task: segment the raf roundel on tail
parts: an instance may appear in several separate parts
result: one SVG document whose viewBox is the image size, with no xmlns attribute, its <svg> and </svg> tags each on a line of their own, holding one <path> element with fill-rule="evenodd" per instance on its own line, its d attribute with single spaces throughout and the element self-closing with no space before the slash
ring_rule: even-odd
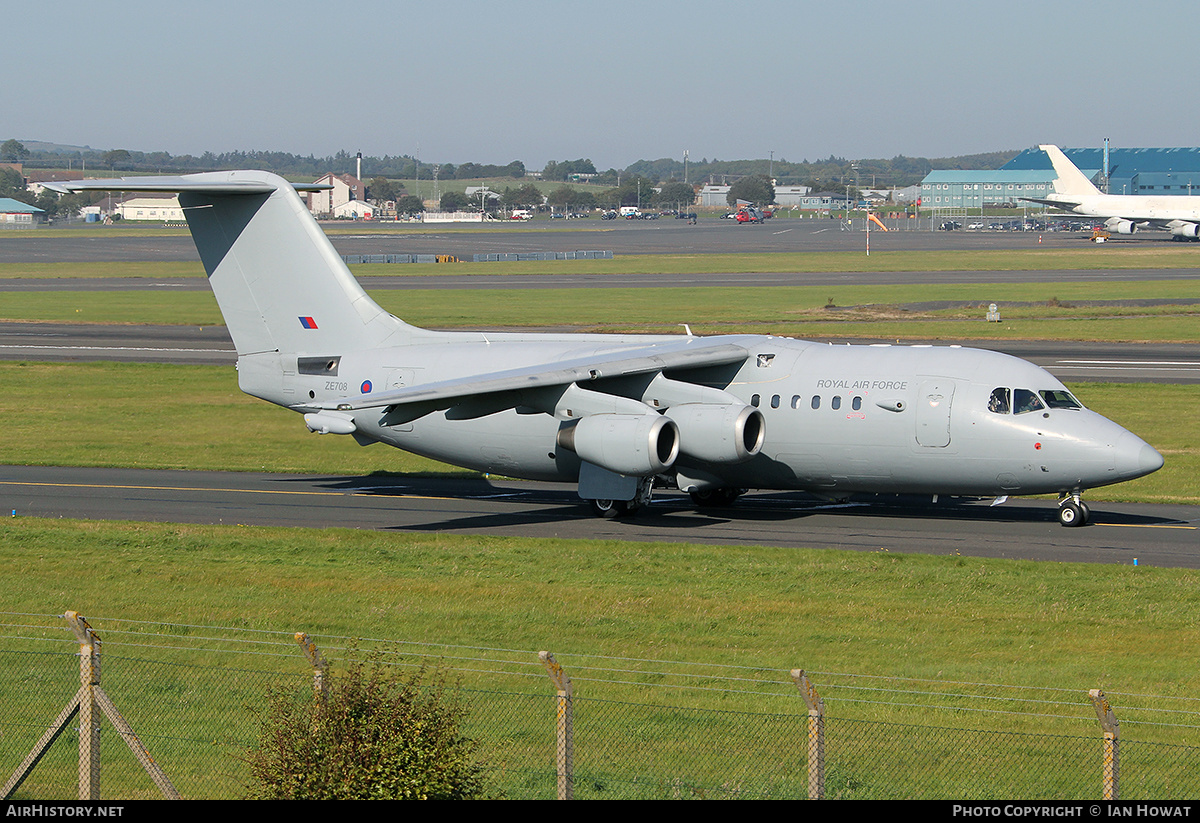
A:
<svg viewBox="0 0 1200 823">
<path fill-rule="evenodd" d="M 363 444 L 380 442 L 466 468 L 524 478 L 573 482 L 601 517 L 626 515 L 648 502 L 655 483 L 676 485 L 701 506 L 728 504 L 747 489 L 795 489 L 835 498 L 862 492 L 996 497 L 1057 493 L 1064 526 L 1087 522 L 1083 491 L 1143 476 L 1162 467 L 1161 455 L 1138 437 L 1081 405 L 1055 377 L 1033 364 L 1000 353 L 957 347 L 835 346 L 763 335 L 694 336 L 437 332 L 411 326 L 378 306 L 354 279 L 290 183 L 267 172 L 237 171 L 57 184 L 60 189 L 176 192 L 237 352 L 239 385 L 244 392 L 299 412 L 311 431 L 350 435 Z"/>
</svg>

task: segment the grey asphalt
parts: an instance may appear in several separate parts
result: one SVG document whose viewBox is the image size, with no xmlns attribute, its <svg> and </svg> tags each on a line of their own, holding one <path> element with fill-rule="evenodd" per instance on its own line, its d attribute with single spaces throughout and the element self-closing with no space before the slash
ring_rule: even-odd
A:
<svg viewBox="0 0 1200 823">
<path fill-rule="evenodd" d="M 1179 280 L 1200 281 L 1200 269 L 1165 269 L 961 271 L 873 272 L 795 272 L 746 274 L 728 273 L 680 274 L 586 274 L 569 272 L 569 262 L 563 261 L 564 272 L 532 275 L 487 275 L 487 263 L 471 264 L 480 268 L 481 274 L 413 275 L 371 275 L 371 265 L 355 266 L 355 272 L 366 290 L 444 289 L 448 290 L 553 288 L 558 289 L 704 287 L 764 288 L 786 286 L 890 285 L 911 282 L 926 284 L 1059 283 L 1100 281 Z M 155 278 L 133 277 L 87 278 L 0 278 L 0 292 L 173 290 L 204 291 L 208 288 L 203 275 L 192 277 Z"/>
<path fill-rule="evenodd" d="M 976 502 L 907 497 L 866 497 L 842 504 L 827 503 L 799 493 L 751 493 L 727 510 L 695 510 L 679 492 L 663 492 L 637 517 L 618 520 L 597 519 L 567 485 L 465 478 L 340 477 L 235 473 L 0 466 L 0 513 L 12 517 L 32 516 L 111 520 L 343 528 L 601 540 L 659 541 L 737 546 L 756 545 L 1134 565 L 1200 568 L 1200 507 L 1092 503 L 1092 525 L 1070 529 L 1058 525 L 1053 501 L 1013 500 L 999 506 Z"/>
<path fill-rule="evenodd" d="M 341 254 L 446 254 L 468 259 L 475 254 L 538 251 L 607 250 L 625 254 L 690 254 L 831 251 L 866 251 L 867 235 L 862 230 L 843 231 L 839 220 L 777 218 L 760 225 L 743 225 L 713 217 L 703 217 L 695 227 L 670 218 L 652 221 L 602 221 L 592 218 L 559 225 L 540 220 L 524 225 L 502 224 L 427 230 L 419 234 L 380 234 L 364 223 L 360 234 L 332 234 L 329 239 Z M 0 234 L 0 263 L 31 262 L 147 261 L 199 261 L 189 235 L 133 237 L 114 227 L 109 235 L 57 236 L 53 228 Z M 1047 248 L 1077 248 L 1089 246 L 1086 234 L 1074 233 L 928 231 L 928 221 L 902 224 L 908 230 L 870 233 L 872 252 L 896 250 L 968 250 Z M 1164 232 L 1149 232 L 1109 242 L 1116 244 L 1160 245 L 1172 242 Z M 1200 262 L 1200 245 L 1195 246 Z"/>
</svg>

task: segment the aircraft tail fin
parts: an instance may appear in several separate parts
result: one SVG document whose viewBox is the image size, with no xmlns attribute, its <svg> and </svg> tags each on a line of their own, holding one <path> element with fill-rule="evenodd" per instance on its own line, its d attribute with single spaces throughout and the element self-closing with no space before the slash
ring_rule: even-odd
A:
<svg viewBox="0 0 1200 823">
<path fill-rule="evenodd" d="M 399 342 L 416 330 L 383 310 L 363 291 L 297 194 L 296 187 L 276 175 L 259 171 L 230 171 L 179 176 L 78 181 L 59 185 L 65 190 L 107 190 L 177 192 L 191 233 L 239 356 L 275 352 L 323 354 L 372 348 Z"/>
<path fill-rule="evenodd" d="M 1054 189 L 1057 194 L 1070 196 L 1091 195 L 1102 194 L 1085 175 L 1067 158 L 1060 148 L 1054 145 L 1040 145 L 1039 148 L 1049 156 L 1057 177 L 1054 183 Z"/>
</svg>

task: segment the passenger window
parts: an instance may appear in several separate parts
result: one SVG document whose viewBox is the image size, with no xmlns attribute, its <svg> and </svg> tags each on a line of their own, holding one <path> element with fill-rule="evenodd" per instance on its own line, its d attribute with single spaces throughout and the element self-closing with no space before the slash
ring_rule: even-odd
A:
<svg viewBox="0 0 1200 823">
<path fill-rule="evenodd" d="M 820 396 L 813 396 L 811 402 L 811 408 L 815 410 L 819 409 L 821 404 L 821 400 Z"/>
<path fill-rule="evenodd" d="M 780 405 L 780 395 L 773 395 L 771 402 L 771 408 L 778 409 Z"/>
<path fill-rule="evenodd" d="M 1014 392 L 1014 413 L 1019 414 L 1036 411 L 1044 408 L 1042 403 L 1034 392 L 1026 389 L 1016 389 Z"/>
<path fill-rule="evenodd" d="M 852 401 L 852 409 L 856 411 L 860 410 L 862 405 L 862 398 L 859 396 L 855 396 Z"/>
<path fill-rule="evenodd" d="M 991 395 L 988 404 L 989 411 L 1000 414 L 1007 414 L 1010 410 L 1010 396 L 1008 388 L 995 388 Z"/>
<path fill-rule="evenodd" d="M 754 407 L 758 407 L 760 404 L 760 395 L 754 394 L 751 399 L 751 403 Z"/>
<path fill-rule="evenodd" d="M 841 403 L 841 396 L 834 396 L 831 401 L 831 407 L 834 411 L 840 409 Z"/>
<path fill-rule="evenodd" d="M 791 409 L 798 409 L 800 405 L 801 398 L 799 395 L 795 395 L 791 400 Z"/>
</svg>

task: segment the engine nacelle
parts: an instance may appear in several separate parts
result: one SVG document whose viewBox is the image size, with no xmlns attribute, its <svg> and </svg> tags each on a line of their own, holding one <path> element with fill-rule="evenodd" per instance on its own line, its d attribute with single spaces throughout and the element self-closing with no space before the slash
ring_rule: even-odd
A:
<svg viewBox="0 0 1200 823">
<path fill-rule="evenodd" d="M 765 421 L 761 410 L 748 405 L 691 403 L 671 406 L 666 413 L 678 425 L 680 440 L 680 452 L 688 457 L 711 463 L 737 463 L 750 459 L 761 451 L 765 434 Z"/>
<path fill-rule="evenodd" d="M 678 427 L 671 419 L 652 413 L 641 415 L 613 414 L 595 414 L 582 418 L 574 425 L 560 429 L 557 438 L 558 446 L 573 451 L 583 460 L 622 475 L 642 477 L 660 473 L 670 468 L 679 454 L 680 442 Z"/>
<path fill-rule="evenodd" d="M 1131 221 L 1117 218 L 1112 218 L 1106 221 L 1106 226 L 1109 230 L 1118 234 L 1131 235 L 1135 233 L 1137 229 L 1136 224 Z"/>
<path fill-rule="evenodd" d="M 1181 225 L 1176 226 L 1171 229 L 1171 234 L 1176 237 L 1180 237 L 1192 239 L 1196 239 L 1200 234 L 1200 225 L 1193 223 L 1186 223 Z"/>
</svg>

